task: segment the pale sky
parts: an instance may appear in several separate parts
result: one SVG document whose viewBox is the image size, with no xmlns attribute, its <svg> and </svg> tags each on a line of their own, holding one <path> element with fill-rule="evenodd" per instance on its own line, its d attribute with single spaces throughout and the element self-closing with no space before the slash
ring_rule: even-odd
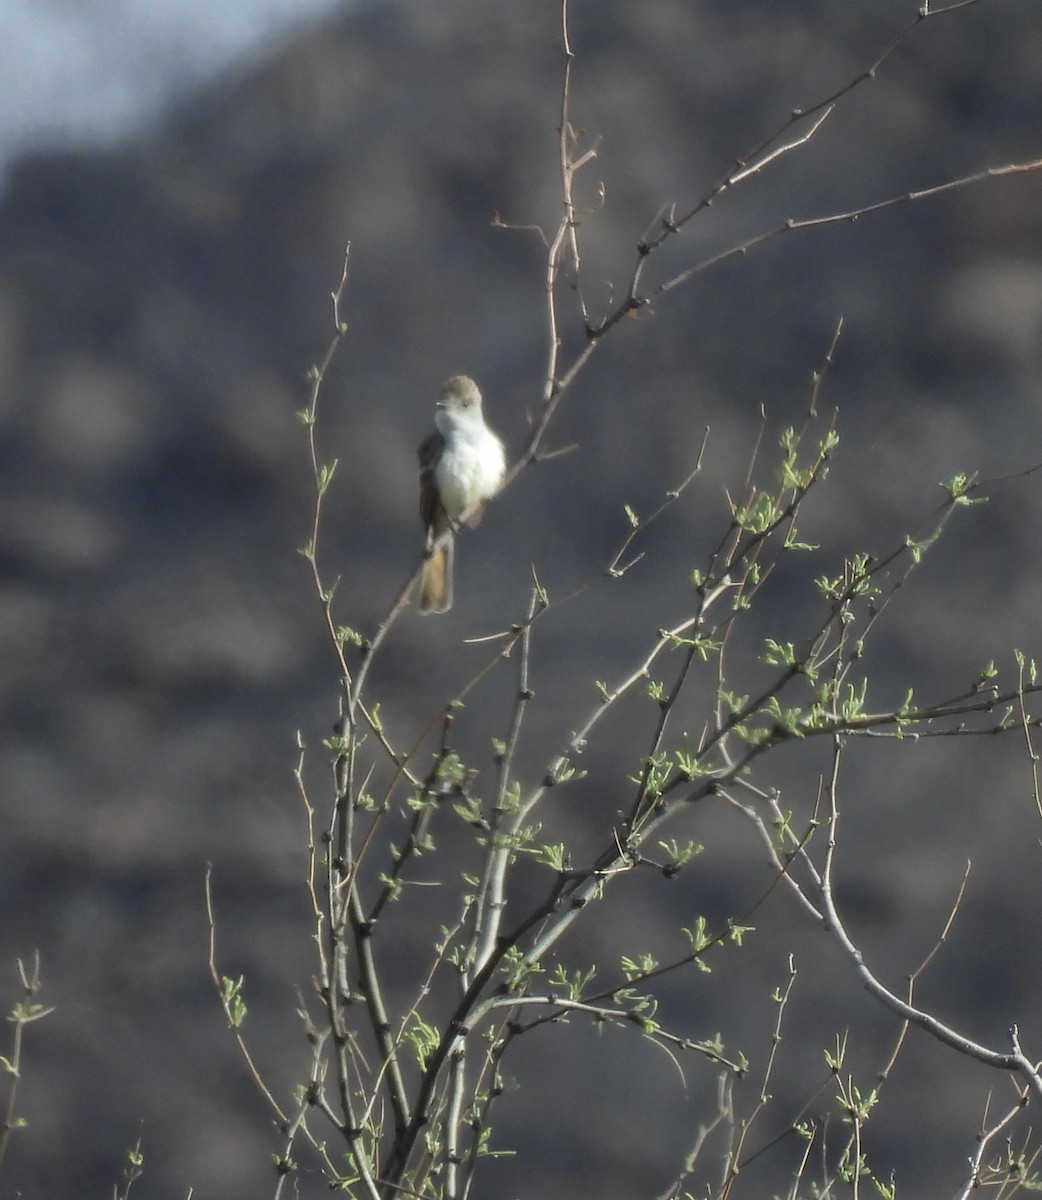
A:
<svg viewBox="0 0 1042 1200">
<path fill-rule="evenodd" d="M 354 0 L 2 0 L 3 42 L 0 53 L 0 171 L 18 151 L 84 144 L 110 144 L 148 123 L 173 96 L 236 61 L 247 59 L 299 26 L 345 7 Z"/>
</svg>

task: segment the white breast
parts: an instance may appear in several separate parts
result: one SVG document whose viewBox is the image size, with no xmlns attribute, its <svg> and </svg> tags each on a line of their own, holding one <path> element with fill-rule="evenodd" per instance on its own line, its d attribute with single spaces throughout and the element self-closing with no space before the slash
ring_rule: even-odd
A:
<svg viewBox="0 0 1042 1200">
<path fill-rule="evenodd" d="M 436 481 L 442 504 L 450 519 L 457 520 L 468 508 L 491 497 L 497 489 L 505 472 L 505 457 L 502 442 L 483 425 L 476 429 L 455 429 L 447 440 L 435 472 Z"/>
</svg>

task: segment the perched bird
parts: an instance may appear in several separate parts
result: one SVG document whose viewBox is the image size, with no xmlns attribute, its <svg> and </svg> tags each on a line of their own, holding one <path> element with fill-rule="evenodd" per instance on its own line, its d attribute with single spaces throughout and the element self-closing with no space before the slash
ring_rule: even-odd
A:
<svg viewBox="0 0 1042 1200">
<path fill-rule="evenodd" d="M 457 375 L 443 384 L 435 411 L 436 430 L 423 440 L 418 450 L 420 473 L 420 512 L 426 531 L 428 550 L 445 530 L 456 530 L 465 514 L 471 527 L 480 521 L 483 503 L 495 494 L 504 476 L 506 464 L 503 444 L 484 422 L 481 393 L 471 378 Z M 419 609 L 421 613 L 444 613 L 453 604 L 453 538 L 448 538 L 433 550 L 425 564 L 421 582 Z"/>
</svg>

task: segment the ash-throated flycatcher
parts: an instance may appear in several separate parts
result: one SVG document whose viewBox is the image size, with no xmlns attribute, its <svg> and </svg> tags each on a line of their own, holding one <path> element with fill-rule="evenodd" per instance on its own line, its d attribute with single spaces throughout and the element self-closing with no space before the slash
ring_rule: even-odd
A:
<svg viewBox="0 0 1042 1200">
<path fill-rule="evenodd" d="M 472 379 L 457 375 L 443 384 L 435 413 L 436 431 L 423 440 L 418 450 L 420 470 L 420 512 L 426 531 L 428 550 L 438 537 L 451 528 L 454 533 L 465 513 L 468 525 L 477 525 L 483 512 L 481 505 L 496 493 L 506 469 L 504 445 L 484 422 L 481 393 Z M 419 607 L 420 613 L 443 613 L 452 606 L 453 538 L 448 538 L 432 552 L 423 569 Z"/>
</svg>

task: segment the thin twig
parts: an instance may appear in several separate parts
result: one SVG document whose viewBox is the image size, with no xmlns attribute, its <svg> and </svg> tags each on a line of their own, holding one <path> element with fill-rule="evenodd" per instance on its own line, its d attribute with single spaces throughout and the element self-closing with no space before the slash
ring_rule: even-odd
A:
<svg viewBox="0 0 1042 1200">
<path fill-rule="evenodd" d="M 866 964 L 864 957 L 850 937 L 840 916 L 834 900 L 832 880 L 837 843 L 836 834 L 839 816 L 834 786 L 830 793 L 831 817 L 824 868 L 821 873 L 820 893 L 825 915 L 825 927 L 836 940 L 853 965 L 866 990 L 895 1014 L 923 1029 L 940 1042 L 984 1064 L 1019 1075 L 1038 1101 L 1042 1103 L 1042 1081 L 1037 1070 L 1020 1048 L 1015 1027 L 1011 1032 L 1011 1052 L 998 1051 L 976 1042 L 942 1022 L 930 1013 L 908 1004 L 881 983 Z"/>
<path fill-rule="evenodd" d="M 925 3 L 914 19 L 889 41 L 867 66 L 834 91 L 810 106 L 792 110 L 775 130 L 746 155 L 683 214 L 677 218 L 673 204 L 664 209 L 668 216 L 660 216 L 657 233 L 650 231 L 638 242 L 636 262 L 624 300 L 596 326 L 587 326 L 588 337 L 597 340 L 627 316 L 650 303 L 652 299 L 689 278 L 704 266 L 682 274 L 669 286 L 661 285 L 646 296 L 641 296 L 638 291 L 643 270 L 650 257 L 666 240 L 676 236 L 697 216 L 708 208 L 725 192 L 754 175 L 778 158 L 810 141 L 841 99 L 863 84 L 873 80 L 881 67 L 913 31 L 930 18 L 944 15 L 979 1 L 960 0 L 944 9 L 932 9 Z M 803 134 L 780 145 L 798 123 L 812 118 L 811 127 Z M 765 237 L 727 252 L 725 257 L 744 252 Z M 786 231 L 784 227 L 767 235 L 772 237 Z"/>
<path fill-rule="evenodd" d="M 280 1122 L 285 1123 L 287 1119 L 286 1115 L 265 1082 L 240 1031 L 240 1021 L 234 1015 L 217 966 L 216 935 L 216 923 L 212 889 L 212 866 L 208 864 L 204 876 L 205 899 L 208 927 L 208 964 L 211 978 L 250 1076 Z"/>
<path fill-rule="evenodd" d="M 29 969 L 21 959 L 17 960 L 17 968 L 23 991 L 23 1000 L 17 1004 L 7 1018 L 14 1026 L 10 1056 L 0 1060 L 0 1064 L 9 1078 L 6 1097 L 0 1117 L 0 1167 L 4 1162 L 12 1133 L 17 1126 L 15 1115 L 16 1103 L 21 1076 L 25 1029 L 30 1024 L 47 1016 L 54 1011 L 54 1007 L 46 1007 L 36 1002 L 35 998 L 41 987 L 39 951 L 33 953 L 32 965 Z"/>
</svg>

